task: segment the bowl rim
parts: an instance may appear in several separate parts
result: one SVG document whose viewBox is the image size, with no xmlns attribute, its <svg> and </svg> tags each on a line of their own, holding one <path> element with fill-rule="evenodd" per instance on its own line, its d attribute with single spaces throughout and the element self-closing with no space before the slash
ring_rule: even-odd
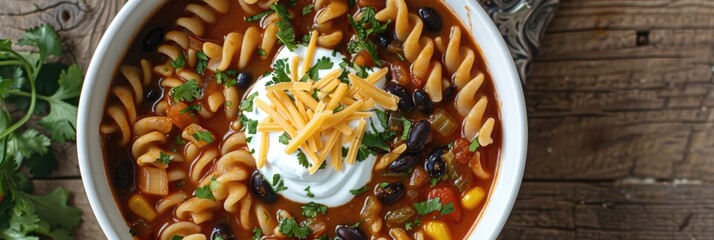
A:
<svg viewBox="0 0 714 240">
<path fill-rule="evenodd" d="M 495 239 L 503 228 L 518 194 L 525 164 L 527 145 L 527 122 L 524 97 L 519 76 L 510 53 L 498 29 L 480 5 L 474 0 L 446 0 L 445 3 L 461 21 L 468 20 L 463 24 L 477 44 L 484 58 L 496 90 L 495 95 L 500 106 L 501 124 L 503 133 L 502 146 L 499 162 L 486 204 L 467 235 L 469 239 Z M 110 239 L 125 239 L 130 238 L 128 227 L 114 197 L 105 165 L 101 138 L 98 131 L 102 116 L 94 112 L 102 112 L 109 92 L 109 86 L 127 50 L 125 43 L 132 42 L 141 28 L 168 0 L 129 0 L 114 18 L 98 44 L 87 71 L 81 94 L 78 113 L 77 150 L 82 181 L 92 210 L 104 233 Z M 99 79 L 109 79 L 101 83 Z"/>
</svg>

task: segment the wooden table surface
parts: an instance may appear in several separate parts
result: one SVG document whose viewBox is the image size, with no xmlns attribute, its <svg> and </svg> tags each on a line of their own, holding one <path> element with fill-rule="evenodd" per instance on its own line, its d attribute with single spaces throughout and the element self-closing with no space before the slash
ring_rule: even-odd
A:
<svg viewBox="0 0 714 240">
<path fill-rule="evenodd" d="M 501 237 L 510 239 L 714 239 L 714 81 L 712 77 L 714 70 L 714 0 L 562 0 L 562 4 L 549 27 L 525 88 L 529 120 L 529 147 L 525 174 L 518 199 Z M 0 37 L 18 39 L 23 29 L 47 22 L 58 28 L 68 51 L 66 58 L 76 61 L 85 69 L 101 35 L 125 0 L 45 0 L 39 1 L 5 0 L 0 12 Z M 78 239 L 104 239 L 89 206 L 81 182 L 76 160 L 76 150 L 71 146 L 55 147 L 62 160 L 61 167 L 51 178 L 33 180 L 38 192 L 46 192 L 57 186 L 65 186 L 73 192 L 72 202 L 84 210 L 83 223 L 76 234 Z"/>
</svg>

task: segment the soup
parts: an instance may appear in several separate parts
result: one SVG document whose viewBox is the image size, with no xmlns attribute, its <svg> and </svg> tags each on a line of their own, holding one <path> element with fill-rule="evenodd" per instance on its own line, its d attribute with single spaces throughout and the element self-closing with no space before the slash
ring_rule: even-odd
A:
<svg viewBox="0 0 714 240">
<path fill-rule="evenodd" d="M 100 127 L 107 170 L 117 202 L 135 239 L 454 239 L 465 238 L 478 219 L 491 189 L 500 155 L 502 134 L 495 90 L 479 48 L 459 20 L 441 1 L 242 0 L 179 0 L 161 7 L 137 34 L 115 76 L 105 106 L 105 117 Z"/>
</svg>

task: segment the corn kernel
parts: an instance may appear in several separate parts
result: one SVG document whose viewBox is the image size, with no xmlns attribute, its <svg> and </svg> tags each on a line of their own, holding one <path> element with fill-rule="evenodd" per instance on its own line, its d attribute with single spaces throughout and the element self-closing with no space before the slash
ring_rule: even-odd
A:
<svg viewBox="0 0 714 240">
<path fill-rule="evenodd" d="M 486 193 L 483 189 L 479 187 L 474 187 L 476 188 L 471 189 L 465 193 L 461 200 L 462 206 L 467 209 L 472 210 L 476 208 L 482 202 L 485 197 Z"/>
<path fill-rule="evenodd" d="M 135 214 L 144 219 L 148 221 L 153 221 L 157 215 L 155 211 L 145 198 L 138 194 L 135 194 L 129 199 L 128 204 L 129 209 Z"/>
<path fill-rule="evenodd" d="M 448 228 L 446 224 L 440 221 L 429 221 L 423 225 L 424 230 L 428 236 L 435 240 L 450 240 L 452 239 Z"/>
</svg>

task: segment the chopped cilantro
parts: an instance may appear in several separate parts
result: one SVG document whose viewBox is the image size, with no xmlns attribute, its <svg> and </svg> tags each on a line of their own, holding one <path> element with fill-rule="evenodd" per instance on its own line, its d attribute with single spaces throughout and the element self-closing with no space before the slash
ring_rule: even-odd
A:
<svg viewBox="0 0 714 240">
<path fill-rule="evenodd" d="M 262 57 L 267 55 L 267 53 L 264 49 L 260 48 L 259 47 L 256 51 L 257 55 L 261 56 Z"/>
<path fill-rule="evenodd" d="M 369 39 L 371 35 L 386 31 L 387 27 L 391 22 L 390 20 L 383 24 L 376 19 L 376 10 L 372 7 L 365 7 L 362 12 L 360 21 L 356 22 L 352 16 L 348 16 L 348 20 L 354 29 L 357 36 L 357 40 L 353 40 L 348 43 L 348 51 L 354 54 L 364 51 L 368 52 L 378 66 L 382 66 L 382 63 L 378 56 L 376 44 Z"/>
<path fill-rule="evenodd" d="M 400 53 L 396 53 L 396 55 L 400 60 L 401 61 L 405 61 L 405 57 Z"/>
<path fill-rule="evenodd" d="M 311 234 L 311 230 L 306 226 L 308 224 L 298 224 L 294 218 L 280 218 L 279 221 L 278 230 L 285 235 L 290 238 L 307 239 L 308 235 Z"/>
<path fill-rule="evenodd" d="M 289 13 L 285 6 L 279 3 L 275 3 L 271 5 L 271 9 L 277 13 L 280 19 L 277 23 L 279 28 L 277 34 L 276 34 L 281 43 L 287 47 L 290 51 L 294 51 L 297 48 L 296 43 L 295 31 L 292 27 L 289 17 Z"/>
<path fill-rule="evenodd" d="M 252 112 L 253 110 L 253 102 L 255 98 L 256 97 L 258 96 L 258 92 L 254 92 L 254 93 L 245 98 L 241 103 L 239 108 L 243 111 Z"/>
<path fill-rule="evenodd" d="M 183 236 L 175 235 L 173 235 L 170 240 L 183 240 L 184 238 Z"/>
<path fill-rule="evenodd" d="M 367 192 L 369 188 L 368 187 L 367 185 L 366 185 L 362 187 L 357 189 L 349 190 L 350 193 L 355 196 L 361 195 L 363 193 Z"/>
<path fill-rule="evenodd" d="M 302 215 L 309 218 L 314 218 L 316 217 L 318 213 L 320 213 L 324 215 L 326 214 L 328 209 L 327 206 L 318 203 L 312 202 L 310 202 L 305 205 L 301 206 L 302 211 Z"/>
<path fill-rule="evenodd" d="M 455 211 L 455 209 L 453 205 L 453 202 L 450 202 L 442 206 L 441 211 L 440 209 L 440 214 L 442 215 L 446 215 L 451 213 Z"/>
<path fill-rule="evenodd" d="M 285 132 L 279 136 L 279 142 L 285 145 L 287 145 L 292 139 L 288 133 L 286 132 Z"/>
<path fill-rule="evenodd" d="M 262 229 L 257 227 L 252 230 L 252 240 L 260 240 L 262 238 L 263 234 Z"/>
<path fill-rule="evenodd" d="M 306 196 L 311 197 L 309 198 L 313 198 L 316 196 L 311 192 L 310 188 L 312 187 L 310 186 L 307 187 L 303 190 L 306 192 Z"/>
<path fill-rule="evenodd" d="M 197 104 L 195 105 L 191 105 L 179 111 L 179 114 L 184 114 L 188 112 L 193 112 L 195 111 L 197 112 L 201 110 L 201 105 Z M 190 113 L 192 114 L 194 113 Z"/>
<path fill-rule="evenodd" d="M 311 3 L 302 8 L 302 15 L 304 16 L 309 14 L 313 11 L 314 5 L 315 4 Z"/>
<path fill-rule="evenodd" d="M 430 187 L 434 187 L 439 182 L 447 178 L 447 175 L 442 175 L 442 176 L 434 178 L 433 177 L 430 181 Z"/>
<path fill-rule="evenodd" d="M 174 140 L 174 143 L 177 145 L 181 145 L 185 144 L 185 141 L 181 138 L 182 137 L 177 135 Z"/>
<path fill-rule="evenodd" d="M 283 82 L 291 82 L 290 73 L 291 73 L 287 63 L 288 63 L 288 59 L 278 59 L 273 65 L 274 71 L 275 69 L 273 76 L 272 81 L 267 84 L 266 85 L 266 86 Z"/>
<path fill-rule="evenodd" d="M 421 220 L 417 218 L 412 221 L 409 221 L 405 222 L 405 230 L 409 231 L 416 228 L 417 227 L 421 224 Z"/>
<path fill-rule="evenodd" d="M 345 106 L 344 108 L 344 105 L 340 105 L 336 107 L 333 111 L 333 113 L 336 113 L 341 111 L 344 110 Z"/>
<path fill-rule="evenodd" d="M 253 137 L 251 136 L 252 137 L 247 137 L 246 140 L 246 142 L 250 143 L 252 141 Z"/>
<path fill-rule="evenodd" d="M 442 207 L 442 205 L 440 201 L 440 198 L 436 197 L 438 198 L 429 199 L 425 201 L 421 202 L 414 203 L 413 205 L 415 209 L 419 215 L 426 215 L 432 212 L 439 211 L 441 211 Z"/>
<path fill-rule="evenodd" d="M 180 54 L 179 54 L 178 58 L 174 59 L 171 64 L 172 64 L 172 67 L 178 69 L 176 68 L 181 68 L 185 66 L 185 58 L 183 53 L 182 53 Z"/>
<path fill-rule="evenodd" d="M 196 66 L 196 70 L 199 74 L 203 75 L 205 71 L 208 64 L 208 58 L 206 54 L 202 51 L 200 50 L 196 52 L 197 61 Z"/>
<path fill-rule="evenodd" d="M 384 132 L 365 132 L 363 138 L 360 148 L 364 147 L 368 148 L 370 147 L 374 147 L 382 149 L 386 151 L 390 151 L 391 150 L 387 143 L 390 139 L 394 138 L 395 134 L 394 132 L 388 130 Z"/>
<path fill-rule="evenodd" d="M 216 200 L 215 197 L 211 191 L 209 186 L 207 185 L 205 186 L 204 186 L 196 188 L 195 193 L 196 197 L 203 199 L 207 199 L 215 201 Z"/>
<path fill-rule="evenodd" d="M 480 146 L 480 145 L 477 138 L 475 138 L 471 144 L 469 146 L 468 150 L 471 152 L 475 152 Z"/>
<path fill-rule="evenodd" d="M 411 126 L 412 124 L 410 120 L 409 120 L 404 117 L 402 117 L 401 120 L 403 124 L 403 133 L 401 137 L 401 140 L 406 140 L 408 136 L 409 130 L 410 132 Z"/>
<path fill-rule="evenodd" d="M 330 69 L 334 66 L 334 62 L 333 64 L 328 57 L 324 56 L 324 57 L 318 59 L 316 63 L 316 64 L 309 68 L 305 75 L 300 80 L 300 81 L 305 82 L 309 79 L 316 80 L 319 78 L 318 74 L 318 70 L 325 70 Z"/>
<path fill-rule="evenodd" d="M 191 102 L 199 98 L 201 94 L 201 90 L 197 83 L 195 79 L 192 79 L 185 82 L 181 85 L 177 87 L 172 88 L 169 92 L 169 96 L 170 96 L 177 102 L 181 102 L 186 101 Z"/>
<path fill-rule="evenodd" d="M 174 157 L 173 155 L 168 155 L 163 152 L 160 152 L 160 154 L 159 158 L 156 159 L 156 162 L 163 164 L 169 164 Z"/>
<path fill-rule="evenodd" d="M 302 151 L 298 149 L 297 157 L 300 165 L 306 168 L 312 167 L 311 166 L 312 164 L 308 162 L 306 155 Z"/>
<path fill-rule="evenodd" d="M 287 190 L 288 188 L 284 186 L 284 182 L 281 178 L 280 174 L 275 174 L 274 176 L 273 174 L 273 179 L 272 186 L 275 192 L 281 192 L 279 191 Z"/>
<path fill-rule="evenodd" d="M 200 130 L 195 132 L 192 135 L 196 140 L 205 142 L 210 144 L 211 143 L 214 141 L 213 137 L 210 131 Z"/>
<path fill-rule="evenodd" d="M 226 101 L 225 104 L 226 107 L 231 107 L 232 106 L 232 102 L 230 101 Z"/>
<path fill-rule="evenodd" d="M 253 16 L 246 17 L 244 20 L 247 22 L 251 22 L 260 20 L 265 16 L 275 11 L 271 10 L 266 10 L 266 11 L 259 13 Z"/>
<path fill-rule="evenodd" d="M 388 186 L 390 184 L 386 182 L 382 182 L 377 185 L 381 188 L 384 188 Z"/>
<path fill-rule="evenodd" d="M 239 116 L 239 121 L 242 123 L 243 127 L 247 130 L 249 134 L 256 134 L 257 132 L 257 128 L 258 122 L 257 120 L 253 120 L 245 116 L 245 114 L 241 114 L 240 118 Z"/>
</svg>

